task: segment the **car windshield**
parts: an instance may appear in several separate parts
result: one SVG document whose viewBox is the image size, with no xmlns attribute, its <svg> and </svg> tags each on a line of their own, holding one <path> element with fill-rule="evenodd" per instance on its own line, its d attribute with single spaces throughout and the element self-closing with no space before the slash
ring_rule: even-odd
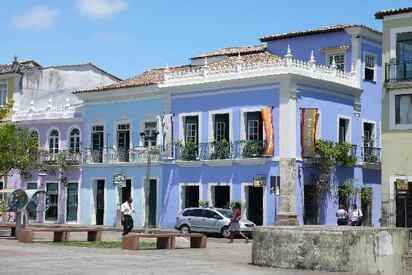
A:
<svg viewBox="0 0 412 275">
<path fill-rule="evenodd" d="M 232 212 L 231 210 L 219 209 L 217 211 L 226 217 L 229 218 L 232 216 Z"/>
</svg>

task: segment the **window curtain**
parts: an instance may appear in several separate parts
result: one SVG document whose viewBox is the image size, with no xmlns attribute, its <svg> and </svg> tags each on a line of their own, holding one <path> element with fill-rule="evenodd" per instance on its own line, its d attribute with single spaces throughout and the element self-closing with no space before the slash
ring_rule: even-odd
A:
<svg viewBox="0 0 412 275">
<path fill-rule="evenodd" d="M 404 95 L 400 97 L 400 124 L 412 124 L 412 95 Z"/>
<path fill-rule="evenodd" d="M 165 157 L 170 158 L 174 157 L 173 156 L 173 136 L 172 138 L 173 132 L 173 114 L 167 114 L 163 115 L 163 120 L 162 124 L 163 128 L 163 143 L 165 155 Z"/>
<path fill-rule="evenodd" d="M 274 154 L 274 135 L 273 131 L 272 114 L 272 108 L 268 107 L 264 107 L 261 111 L 264 129 L 266 137 L 266 143 L 263 154 L 265 156 L 273 156 Z"/>
<path fill-rule="evenodd" d="M 301 154 L 303 158 L 311 158 L 315 156 L 316 150 L 316 128 L 318 115 L 317 108 L 302 108 L 301 111 Z"/>
</svg>

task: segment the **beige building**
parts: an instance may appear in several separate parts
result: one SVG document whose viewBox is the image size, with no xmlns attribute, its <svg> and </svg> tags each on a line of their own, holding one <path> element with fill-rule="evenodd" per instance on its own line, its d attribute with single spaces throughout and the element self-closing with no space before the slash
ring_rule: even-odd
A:
<svg viewBox="0 0 412 275">
<path fill-rule="evenodd" d="M 382 226 L 412 227 L 412 7 L 398 9 L 381 11 L 375 14 L 375 19 L 383 19 L 383 61 L 385 65 L 384 76 L 382 112 Z"/>
</svg>

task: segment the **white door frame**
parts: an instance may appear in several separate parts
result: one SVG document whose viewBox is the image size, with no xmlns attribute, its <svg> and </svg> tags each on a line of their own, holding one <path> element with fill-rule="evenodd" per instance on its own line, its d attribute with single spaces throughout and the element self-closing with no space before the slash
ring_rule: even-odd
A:
<svg viewBox="0 0 412 275">
<path fill-rule="evenodd" d="M 247 216 L 248 200 L 249 200 L 248 195 L 245 191 L 246 187 L 253 187 L 253 183 L 251 182 L 244 182 L 242 183 L 241 184 L 241 195 L 242 213 L 242 217 L 247 218 Z M 263 199 L 262 203 L 263 209 L 263 226 L 266 226 L 267 222 L 266 219 L 267 213 L 266 204 L 267 206 L 266 190 L 266 186 L 262 186 L 261 188 L 263 189 Z"/>
<path fill-rule="evenodd" d="M 209 206 L 213 206 L 214 207 L 213 195 L 212 191 L 212 187 L 221 186 L 229 186 L 230 190 L 230 195 L 229 202 L 232 200 L 233 196 L 233 187 L 232 183 L 228 182 L 216 182 L 214 183 L 208 183 L 208 196 Z"/>
</svg>

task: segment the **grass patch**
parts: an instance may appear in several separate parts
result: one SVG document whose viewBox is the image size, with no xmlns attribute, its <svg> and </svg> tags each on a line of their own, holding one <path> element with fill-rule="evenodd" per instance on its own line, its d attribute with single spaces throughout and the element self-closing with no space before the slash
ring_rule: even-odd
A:
<svg viewBox="0 0 412 275">
<path fill-rule="evenodd" d="M 92 248 L 104 248 L 115 249 L 113 248 L 121 249 L 122 247 L 122 242 L 116 241 L 108 241 L 96 242 L 76 241 L 70 241 L 68 242 L 53 242 L 52 244 L 56 245 L 65 246 L 79 247 Z M 140 249 L 149 249 L 156 248 L 156 243 L 152 242 L 140 242 Z"/>
</svg>

